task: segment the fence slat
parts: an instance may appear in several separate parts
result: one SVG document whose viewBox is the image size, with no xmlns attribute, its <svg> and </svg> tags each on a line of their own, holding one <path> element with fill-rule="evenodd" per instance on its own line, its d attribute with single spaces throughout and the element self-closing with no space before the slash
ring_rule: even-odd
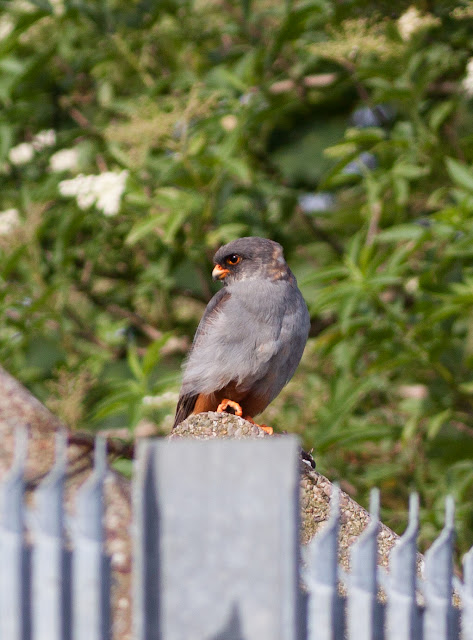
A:
<svg viewBox="0 0 473 640">
<path fill-rule="evenodd" d="M 156 450 L 156 441 L 138 442 L 136 464 L 133 485 L 133 508 L 132 529 L 134 552 L 133 575 L 133 615 L 134 637 L 138 640 L 145 640 L 162 637 L 160 629 L 160 593 L 159 589 L 160 571 L 160 558 L 159 554 L 160 538 L 160 525 L 159 514 L 156 498 L 156 476 L 154 459 Z"/>
<path fill-rule="evenodd" d="M 32 624 L 33 640 L 69 640 L 71 619 L 70 604 L 70 569 L 69 554 L 65 551 L 64 536 L 64 515 L 63 504 L 66 463 L 66 434 L 59 431 L 56 436 L 56 458 L 54 466 L 35 492 L 35 508 L 32 514 L 31 527 L 33 536 L 32 559 Z"/>
<path fill-rule="evenodd" d="M 378 637 L 380 629 L 379 610 L 377 599 L 377 537 L 379 529 L 379 493 L 378 489 L 372 489 L 370 499 L 370 509 L 371 521 L 352 548 L 350 557 L 351 563 L 351 569 L 348 581 L 347 608 L 347 627 L 349 640 L 372 640 Z"/>
<path fill-rule="evenodd" d="M 425 607 L 423 624 L 424 640 L 449 640 L 456 637 L 455 628 L 455 617 L 452 602 L 453 552 L 454 530 L 454 502 L 452 497 L 448 496 L 446 500 L 445 519 L 445 525 L 440 535 L 425 554 L 425 583 L 424 587 Z"/>
<path fill-rule="evenodd" d="M 29 568 L 29 556 L 23 540 L 24 528 L 24 511 L 23 506 L 24 486 L 24 471 L 27 453 L 27 431 L 23 428 L 17 428 L 15 435 L 15 447 L 12 468 L 0 486 L 0 555 L 1 559 L 0 584 L 0 638 L 11 640 L 28 640 L 30 636 L 30 630 L 31 622 L 30 617 Z"/>
<path fill-rule="evenodd" d="M 72 556 L 73 602 L 73 640 L 107 640 L 110 636 L 110 562 L 104 551 L 104 529 L 103 522 L 104 512 L 103 489 L 107 467 L 106 442 L 101 438 L 96 438 L 95 449 L 94 471 L 78 492 L 76 500 L 76 514 L 72 521 L 72 530 L 73 552 Z"/>
<path fill-rule="evenodd" d="M 335 640 L 343 637 L 343 613 L 338 592 L 338 544 L 340 509 L 340 489 L 334 484 L 331 499 L 329 520 L 324 528 L 310 543 L 308 553 L 308 570 L 306 579 L 309 589 L 308 630 L 308 640 Z"/>
<path fill-rule="evenodd" d="M 417 549 L 416 544 L 419 526 L 419 502 L 418 495 L 414 493 L 410 495 L 409 514 L 409 521 L 406 530 L 390 554 L 390 572 L 386 584 L 387 596 L 386 619 L 386 640 L 419 640 L 421 630 L 419 613 L 416 601 L 416 571 Z"/>
<path fill-rule="evenodd" d="M 462 640 L 473 640 L 473 546 L 463 558 L 463 563 L 464 581 L 461 593 L 462 607 L 461 621 L 462 625 Z"/>
<path fill-rule="evenodd" d="M 140 557 L 138 571 L 147 563 L 147 575 L 158 576 L 158 590 L 152 576 L 149 586 L 143 578 L 137 584 L 138 616 L 143 616 L 144 602 L 153 616 L 154 632 L 162 635 L 146 635 L 153 626 L 145 620 L 139 624 L 139 640 L 149 640 L 161 637 L 167 640 L 242 638 L 246 640 L 296 640 L 299 634 L 297 615 L 299 600 L 298 567 L 299 542 L 298 537 L 298 443 L 296 438 L 288 436 L 265 441 L 227 441 L 223 440 L 159 442 L 147 447 L 147 471 L 141 473 L 141 489 L 134 494 L 138 527 L 149 526 L 149 531 L 138 536 L 136 552 Z M 152 499 L 151 511 L 144 520 L 142 503 Z M 154 501 L 150 487 L 153 483 L 156 495 Z M 151 550 L 151 558 L 144 555 Z"/>
</svg>

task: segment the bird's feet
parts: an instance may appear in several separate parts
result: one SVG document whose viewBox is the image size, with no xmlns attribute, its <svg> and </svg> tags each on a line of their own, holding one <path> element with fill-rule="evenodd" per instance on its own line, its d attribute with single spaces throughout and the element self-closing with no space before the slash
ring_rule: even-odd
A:
<svg viewBox="0 0 473 640">
<path fill-rule="evenodd" d="M 241 406 L 237 402 L 227 399 L 223 399 L 221 403 L 217 406 L 217 412 L 220 413 L 225 412 L 228 407 L 232 408 L 234 411 L 234 415 L 241 417 L 243 417 L 243 412 Z M 259 427 L 269 435 L 273 435 L 273 428 L 264 424 L 262 425 L 255 423 L 253 419 L 249 416 L 245 416 L 244 419 Z"/>
<path fill-rule="evenodd" d="M 260 428 L 264 431 L 269 435 L 273 435 L 274 431 L 273 428 L 267 425 L 263 424 L 261 425 L 255 422 L 254 421 L 250 416 L 245 416 L 244 419 L 253 424 L 254 424 Z"/>
<path fill-rule="evenodd" d="M 234 411 L 237 416 L 242 417 L 243 413 L 241 406 L 236 402 L 228 399 L 223 399 L 221 403 L 219 404 L 217 408 L 217 412 L 221 413 L 226 411 L 225 410 L 229 407 L 231 407 Z"/>
<path fill-rule="evenodd" d="M 274 430 L 272 427 L 265 424 L 259 424 L 255 423 L 255 424 L 269 435 L 273 435 L 274 431 Z"/>
</svg>

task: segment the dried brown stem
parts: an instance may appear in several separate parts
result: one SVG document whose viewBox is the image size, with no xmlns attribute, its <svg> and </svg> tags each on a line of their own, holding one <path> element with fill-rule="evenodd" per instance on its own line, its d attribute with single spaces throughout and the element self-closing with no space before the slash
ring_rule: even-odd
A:
<svg viewBox="0 0 473 640">
<path fill-rule="evenodd" d="M 123 308 L 113 303 L 106 305 L 106 308 L 111 314 L 119 316 L 128 320 L 132 324 L 139 329 L 152 340 L 157 340 L 161 338 L 163 334 L 158 330 L 148 323 L 138 314 Z"/>
<path fill-rule="evenodd" d="M 135 443 L 122 441 L 115 438 L 106 438 L 107 453 L 115 456 L 116 457 L 120 457 L 133 460 L 135 447 Z M 83 446 L 87 448 L 87 452 L 93 451 L 95 444 L 95 435 L 86 433 L 72 433 L 68 435 L 68 443 L 78 446 Z"/>
</svg>

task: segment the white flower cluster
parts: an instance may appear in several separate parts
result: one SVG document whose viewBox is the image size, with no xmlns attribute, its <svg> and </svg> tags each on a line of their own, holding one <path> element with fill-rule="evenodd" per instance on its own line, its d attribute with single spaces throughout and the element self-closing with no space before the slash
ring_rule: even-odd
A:
<svg viewBox="0 0 473 640">
<path fill-rule="evenodd" d="M 34 150 L 39 152 L 48 147 L 53 147 L 56 143 L 56 134 L 53 128 L 48 130 L 43 130 L 36 134 L 33 139 L 32 143 Z"/>
<path fill-rule="evenodd" d="M 10 149 L 9 154 L 9 159 L 12 164 L 17 166 L 21 165 L 26 164 L 31 161 L 34 155 L 34 149 L 32 143 L 23 142 L 14 147 Z"/>
<path fill-rule="evenodd" d="M 27 142 L 21 143 L 10 149 L 9 154 L 9 159 L 12 164 L 18 166 L 26 164 L 33 159 L 35 151 L 39 152 L 48 147 L 53 147 L 56 143 L 56 132 L 52 129 L 47 130 L 42 130 L 35 135 L 31 143 Z"/>
<path fill-rule="evenodd" d="M 230 132 L 234 130 L 237 127 L 238 123 L 238 119 L 235 115 L 231 114 L 227 114 L 220 119 L 220 123 L 222 127 L 225 131 Z"/>
<path fill-rule="evenodd" d="M 95 204 L 96 208 L 102 211 L 105 216 L 113 216 L 118 213 L 128 174 L 128 170 L 124 170 L 119 173 L 111 172 L 105 172 L 98 175 L 88 175 L 80 174 L 72 179 L 59 182 L 59 190 L 62 195 L 68 197 L 75 197 L 78 205 L 83 210 L 87 209 Z"/>
<path fill-rule="evenodd" d="M 411 38 L 413 34 L 423 29 L 440 24 L 440 19 L 430 14 L 421 14 L 419 10 L 414 6 L 410 6 L 399 18 L 397 21 L 398 30 L 403 40 L 407 41 Z"/>
<path fill-rule="evenodd" d="M 470 58 L 466 66 L 466 74 L 462 82 L 463 89 L 468 97 L 473 97 L 473 58 Z"/>
<path fill-rule="evenodd" d="M 0 18 L 0 40 L 7 38 L 13 30 L 15 26 L 15 23 L 11 17 L 7 14 L 6 14 Z"/>
<path fill-rule="evenodd" d="M 65 12 L 64 0 L 49 0 L 51 7 L 52 5 L 53 13 L 58 16 L 59 16 L 64 14 Z"/>
<path fill-rule="evenodd" d="M 64 149 L 60 150 L 55 153 L 50 157 L 49 164 L 51 171 L 55 172 L 72 171 L 76 170 L 78 166 L 79 157 L 79 153 L 76 149 L 73 148 L 69 149 Z"/>
<path fill-rule="evenodd" d="M 15 12 L 22 13 L 32 13 L 36 11 L 37 7 L 33 3 L 26 0 L 13 0 L 11 3 L 11 7 Z"/>
<path fill-rule="evenodd" d="M 469 19 L 473 18 L 473 2 L 470 0 L 468 0 L 465 6 L 458 6 L 453 9 L 450 13 L 451 17 L 458 20 Z"/>
<path fill-rule="evenodd" d="M 0 212 L 0 236 L 8 235 L 9 233 L 20 225 L 20 219 L 18 209 L 13 208 Z"/>
</svg>

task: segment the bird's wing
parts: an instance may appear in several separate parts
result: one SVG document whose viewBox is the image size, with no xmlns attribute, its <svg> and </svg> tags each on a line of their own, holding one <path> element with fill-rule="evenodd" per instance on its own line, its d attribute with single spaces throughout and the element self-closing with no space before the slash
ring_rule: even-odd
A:
<svg viewBox="0 0 473 640">
<path fill-rule="evenodd" d="M 213 316 L 221 310 L 223 304 L 232 296 L 224 287 L 212 298 L 208 304 L 199 324 L 191 348 L 191 352 L 195 349 L 198 344 L 200 336 L 204 335 L 211 321 Z M 193 411 L 198 398 L 200 394 L 184 393 L 181 392 L 177 405 L 173 428 L 174 428 L 189 416 Z"/>
<path fill-rule="evenodd" d="M 223 288 L 217 292 L 209 302 L 201 319 L 195 334 L 191 351 L 195 348 L 199 341 L 199 337 L 205 333 L 214 315 L 222 310 L 223 304 L 230 299 L 231 295 L 226 288 Z"/>
<path fill-rule="evenodd" d="M 197 400 L 200 394 L 185 394 L 180 396 L 178 402 L 175 415 L 173 429 L 189 416 L 192 412 L 195 406 Z"/>
</svg>

